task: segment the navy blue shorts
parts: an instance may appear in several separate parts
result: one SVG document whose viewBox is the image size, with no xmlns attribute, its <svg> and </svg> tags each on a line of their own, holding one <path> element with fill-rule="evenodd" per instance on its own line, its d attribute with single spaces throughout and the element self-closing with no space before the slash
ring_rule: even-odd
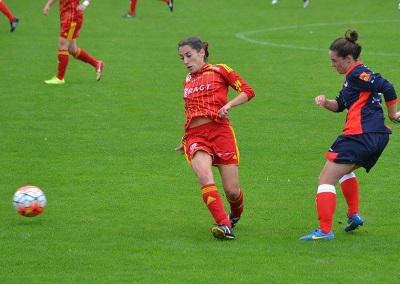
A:
<svg viewBox="0 0 400 284">
<path fill-rule="evenodd" d="M 341 164 L 353 164 L 365 168 L 367 172 L 375 165 L 389 141 L 389 133 L 363 133 L 365 134 L 347 136 L 341 135 L 337 138 L 326 154 L 325 157 L 330 161 Z"/>
</svg>

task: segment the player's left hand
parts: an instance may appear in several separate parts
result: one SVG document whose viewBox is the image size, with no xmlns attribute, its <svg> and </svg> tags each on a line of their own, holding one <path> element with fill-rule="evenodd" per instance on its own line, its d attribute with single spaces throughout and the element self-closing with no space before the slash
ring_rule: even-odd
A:
<svg viewBox="0 0 400 284">
<path fill-rule="evenodd" d="M 223 118 L 227 118 L 228 116 L 228 112 L 231 108 L 232 107 L 228 104 L 227 104 L 221 108 L 218 112 L 219 117 Z"/>
<path fill-rule="evenodd" d="M 392 121 L 396 123 L 400 123 L 400 112 L 399 110 L 396 114 L 396 119 L 392 120 Z"/>
<path fill-rule="evenodd" d="M 76 10 L 79 11 L 84 12 L 86 8 L 86 6 L 82 4 L 81 4 L 77 6 Z"/>
</svg>

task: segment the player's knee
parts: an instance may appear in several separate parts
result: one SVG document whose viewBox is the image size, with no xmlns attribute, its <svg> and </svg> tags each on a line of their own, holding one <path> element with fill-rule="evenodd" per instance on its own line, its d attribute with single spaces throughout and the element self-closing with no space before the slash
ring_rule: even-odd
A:
<svg viewBox="0 0 400 284">
<path fill-rule="evenodd" d="M 225 186 L 224 189 L 226 196 L 229 200 L 236 200 L 238 199 L 240 194 L 240 190 L 238 185 L 234 185 L 230 186 Z"/>
<path fill-rule="evenodd" d="M 209 171 L 205 171 L 197 170 L 196 173 L 198 180 L 201 185 L 211 184 L 214 183 L 214 179 L 212 173 L 208 172 Z"/>
<path fill-rule="evenodd" d="M 69 48 L 68 51 L 70 55 L 75 56 L 77 52 L 77 50 L 72 48 Z"/>
</svg>

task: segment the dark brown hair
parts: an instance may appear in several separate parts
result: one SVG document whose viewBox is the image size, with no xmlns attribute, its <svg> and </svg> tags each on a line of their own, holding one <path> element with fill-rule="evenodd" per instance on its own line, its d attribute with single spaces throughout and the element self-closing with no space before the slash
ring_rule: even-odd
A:
<svg viewBox="0 0 400 284">
<path fill-rule="evenodd" d="M 330 49 L 332 51 L 333 51 L 337 52 L 338 56 L 343 57 L 343 58 L 349 55 L 350 55 L 354 58 L 352 59 L 358 60 L 359 57 L 361 53 L 362 48 L 360 44 L 357 43 L 358 37 L 358 32 L 354 30 L 348 30 L 346 31 L 345 36 L 337 39 L 331 44 Z"/>
<path fill-rule="evenodd" d="M 189 37 L 179 42 L 178 47 L 179 48 L 187 45 L 194 49 L 198 52 L 200 52 L 201 49 L 204 49 L 205 52 L 204 61 L 208 61 L 207 60 L 209 56 L 208 47 L 208 42 L 204 42 L 199 39 L 200 38 L 193 37 Z"/>
</svg>

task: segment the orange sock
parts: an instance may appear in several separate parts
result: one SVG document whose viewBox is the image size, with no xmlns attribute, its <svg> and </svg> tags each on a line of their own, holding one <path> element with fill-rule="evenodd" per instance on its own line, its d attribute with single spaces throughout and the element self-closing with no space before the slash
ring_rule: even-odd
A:
<svg viewBox="0 0 400 284">
<path fill-rule="evenodd" d="M 58 53 L 58 71 L 57 78 L 61 80 L 64 78 L 69 60 L 69 54 L 67 50 L 59 50 Z"/>
<path fill-rule="evenodd" d="M 73 55 L 75 59 L 77 59 L 89 64 L 96 68 L 98 61 L 91 56 L 84 50 L 80 48 L 78 48 L 77 53 Z"/>
<path fill-rule="evenodd" d="M 236 199 L 238 200 L 233 201 L 227 198 L 228 201 L 230 205 L 231 216 L 234 218 L 240 217 L 241 213 L 242 214 L 244 207 L 244 200 L 243 191 L 240 189 L 239 188 L 240 193 L 238 198 Z"/>
<path fill-rule="evenodd" d="M 10 22 L 13 22 L 14 20 L 15 19 L 13 14 L 12 13 L 8 8 L 6 4 L 2 1 L 0 1 L 0 11 L 4 14 L 6 15 Z"/>
<path fill-rule="evenodd" d="M 348 211 L 347 213 L 348 217 L 350 217 L 355 214 L 360 212 L 359 211 L 359 189 L 358 182 L 357 178 L 353 172 L 351 173 L 346 175 L 341 178 L 339 182 L 348 207 Z"/>
<path fill-rule="evenodd" d="M 215 221 L 218 225 L 224 224 L 230 227 L 231 227 L 231 224 L 229 220 L 225 211 L 221 197 L 215 185 L 216 184 L 208 184 L 201 187 L 201 191 L 204 203 L 205 203 L 213 217 Z"/>
<path fill-rule="evenodd" d="M 334 185 L 325 184 L 321 184 L 323 185 L 318 186 L 318 190 L 316 198 L 316 202 L 319 222 L 320 224 L 320 228 L 323 233 L 327 233 L 332 230 L 332 223 L 334 214 L 336 207 L 336 191 Z"/>
</svg>

